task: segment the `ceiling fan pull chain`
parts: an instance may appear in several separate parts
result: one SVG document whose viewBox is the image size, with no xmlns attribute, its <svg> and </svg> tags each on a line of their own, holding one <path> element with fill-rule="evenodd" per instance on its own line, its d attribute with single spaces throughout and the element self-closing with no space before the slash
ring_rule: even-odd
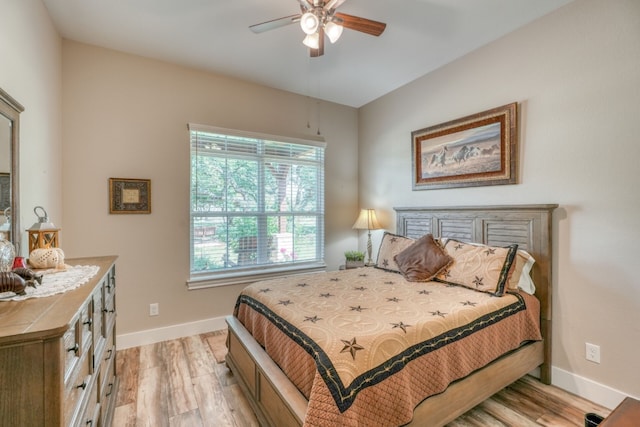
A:
<svg viewBox="0 0 640 427">
<path fill-rule="evenodd" d="M 319 136 L 321 135 L 320 128 L 320 101 L 317 101 L 317 107 L 316 111 L 317 115 L 317 122 L 318 126 L 317 129 L 317 135 Z"/>
<path fill-rule="evenodd" d="M 311 128 L 310 124 L 311 108 L 311 97 L 309 96 L 307 96 L 307 128 L 309 129 Z M 309 93 L 309 88 L 308 91 Z"/>
</svg>

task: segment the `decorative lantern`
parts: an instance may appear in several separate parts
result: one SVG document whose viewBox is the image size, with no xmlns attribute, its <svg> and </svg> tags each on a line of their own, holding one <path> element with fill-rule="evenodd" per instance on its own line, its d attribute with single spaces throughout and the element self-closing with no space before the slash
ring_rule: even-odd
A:
<svg viewBox="0 0 640 427">
<path fill-rule="evenodd" d="M 58 235 L 59 229 L 55 227 L 53 223 L 49 222 L 49 219 L 47 213 L 44 208 L 40 206 L 35 206 L 34 212 L 38 218 L 38 222 L 35 223 L 27 230 L 28 236 L 29 254 L 35 249 L 42 248 L 46 249 L 58 247 Z M 38 215 L 38 209 L 42 210 L 43 216 Z"/>
</svg>

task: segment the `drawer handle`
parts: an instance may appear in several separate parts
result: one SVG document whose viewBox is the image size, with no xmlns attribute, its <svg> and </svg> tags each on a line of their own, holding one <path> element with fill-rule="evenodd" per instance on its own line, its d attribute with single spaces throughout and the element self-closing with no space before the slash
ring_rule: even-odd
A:
<svg viewBox="0 0 640 427">
<path fill-rule="evenodd" d="M 87 321 L 83 322 L 83 325 L 90 325 L 88 326 L 92 325 L 93 322 L 92 319 L 88 319 Z"/>
<path fill-rule="evenodd" d="M 86 425 L 91 426 L 93 425 L 93 420 L 87 420 L 86 423 Z"/>
<path fill-rule="evenodd" d="M 80 388 L 84 390 L 85 390 L 87 385 L 86 381 L 83 381 L 83 383 L 77 386 L 76 387 L 76 388 Z"/>
<path fill-rule="evenodd" d="M 106 308 L 102 310 L 104 311 L 102 312 L 109 313 L 113 313 L 116 311 L 112 309 L 113 310 L 110 310 Z"/>
<path fill-rule="evenodd" d="M 77 353 L 79 348 L 79 344 L 78 343 L 74 343 L 76 344 L 72 347 L 67 349 L 68 352 L 73 352 Z"/>
<path fill-rule="evenodd" d="M 113 349 L 110 349 L 107 351 L 108 355 L 105 359 L 105 360 L 109 360 L 112 357 Z"/>
<path fill-rule="evenodd" d="M 112 394 L 113 388 L 114 383 L 113 385 L 113 383 L 109 383 L 108 385 L 109 387 L 109 391 L 104 395 L 107 396 L 108 396 Z"/>
</svg>

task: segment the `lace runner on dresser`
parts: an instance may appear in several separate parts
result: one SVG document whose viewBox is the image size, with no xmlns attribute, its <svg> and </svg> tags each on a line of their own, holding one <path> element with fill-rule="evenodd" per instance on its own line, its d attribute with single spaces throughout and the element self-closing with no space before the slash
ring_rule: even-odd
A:
<svg viewBox="0 0 640 427">
<path fill-rule="evenodd" d="M 26 295 L 17 295 L 12 292 L 8 292 L 0 293 L 0 300 L 5 301 L 15 301 L 24 300 L 29 298 L 46 297 L 65 292 L 77 288 L 86 283 L 97 274 L 99 270 L 99 266 L 87 265 L 72 266 L 66 265 L 64 269 L 58 269 L 38 270 L 37 273 L 42 275 L 42 284 L 36 284 L 36 287 L 27 286 L 25 289 Z"/>
</svg>

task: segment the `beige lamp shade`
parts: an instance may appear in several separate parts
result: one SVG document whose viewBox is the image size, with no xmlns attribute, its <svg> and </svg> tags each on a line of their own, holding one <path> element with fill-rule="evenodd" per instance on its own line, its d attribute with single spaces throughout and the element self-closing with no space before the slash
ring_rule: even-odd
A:
<svg viewBox="0 0 640 427">
<path fill-rule="evenodd" d="M 380 224 L 377 219 L 374 209 L 362 209 L 357 219 L 352 228 L 354 229 L 371 230 L 376 230 L 382 228 Z"/>
<path fill-rule="evenodd" d="M 380 224 L 377 219 L 374 209 L 362 209 L 357 219 L 352 228 L 355 229 L 368 230 L 367 251 L 368 257 L 366 265 L 373 265 L 372 256 L 372 251 L 371 230 L 376 230 L 382 228 Z"/>
</svg>

